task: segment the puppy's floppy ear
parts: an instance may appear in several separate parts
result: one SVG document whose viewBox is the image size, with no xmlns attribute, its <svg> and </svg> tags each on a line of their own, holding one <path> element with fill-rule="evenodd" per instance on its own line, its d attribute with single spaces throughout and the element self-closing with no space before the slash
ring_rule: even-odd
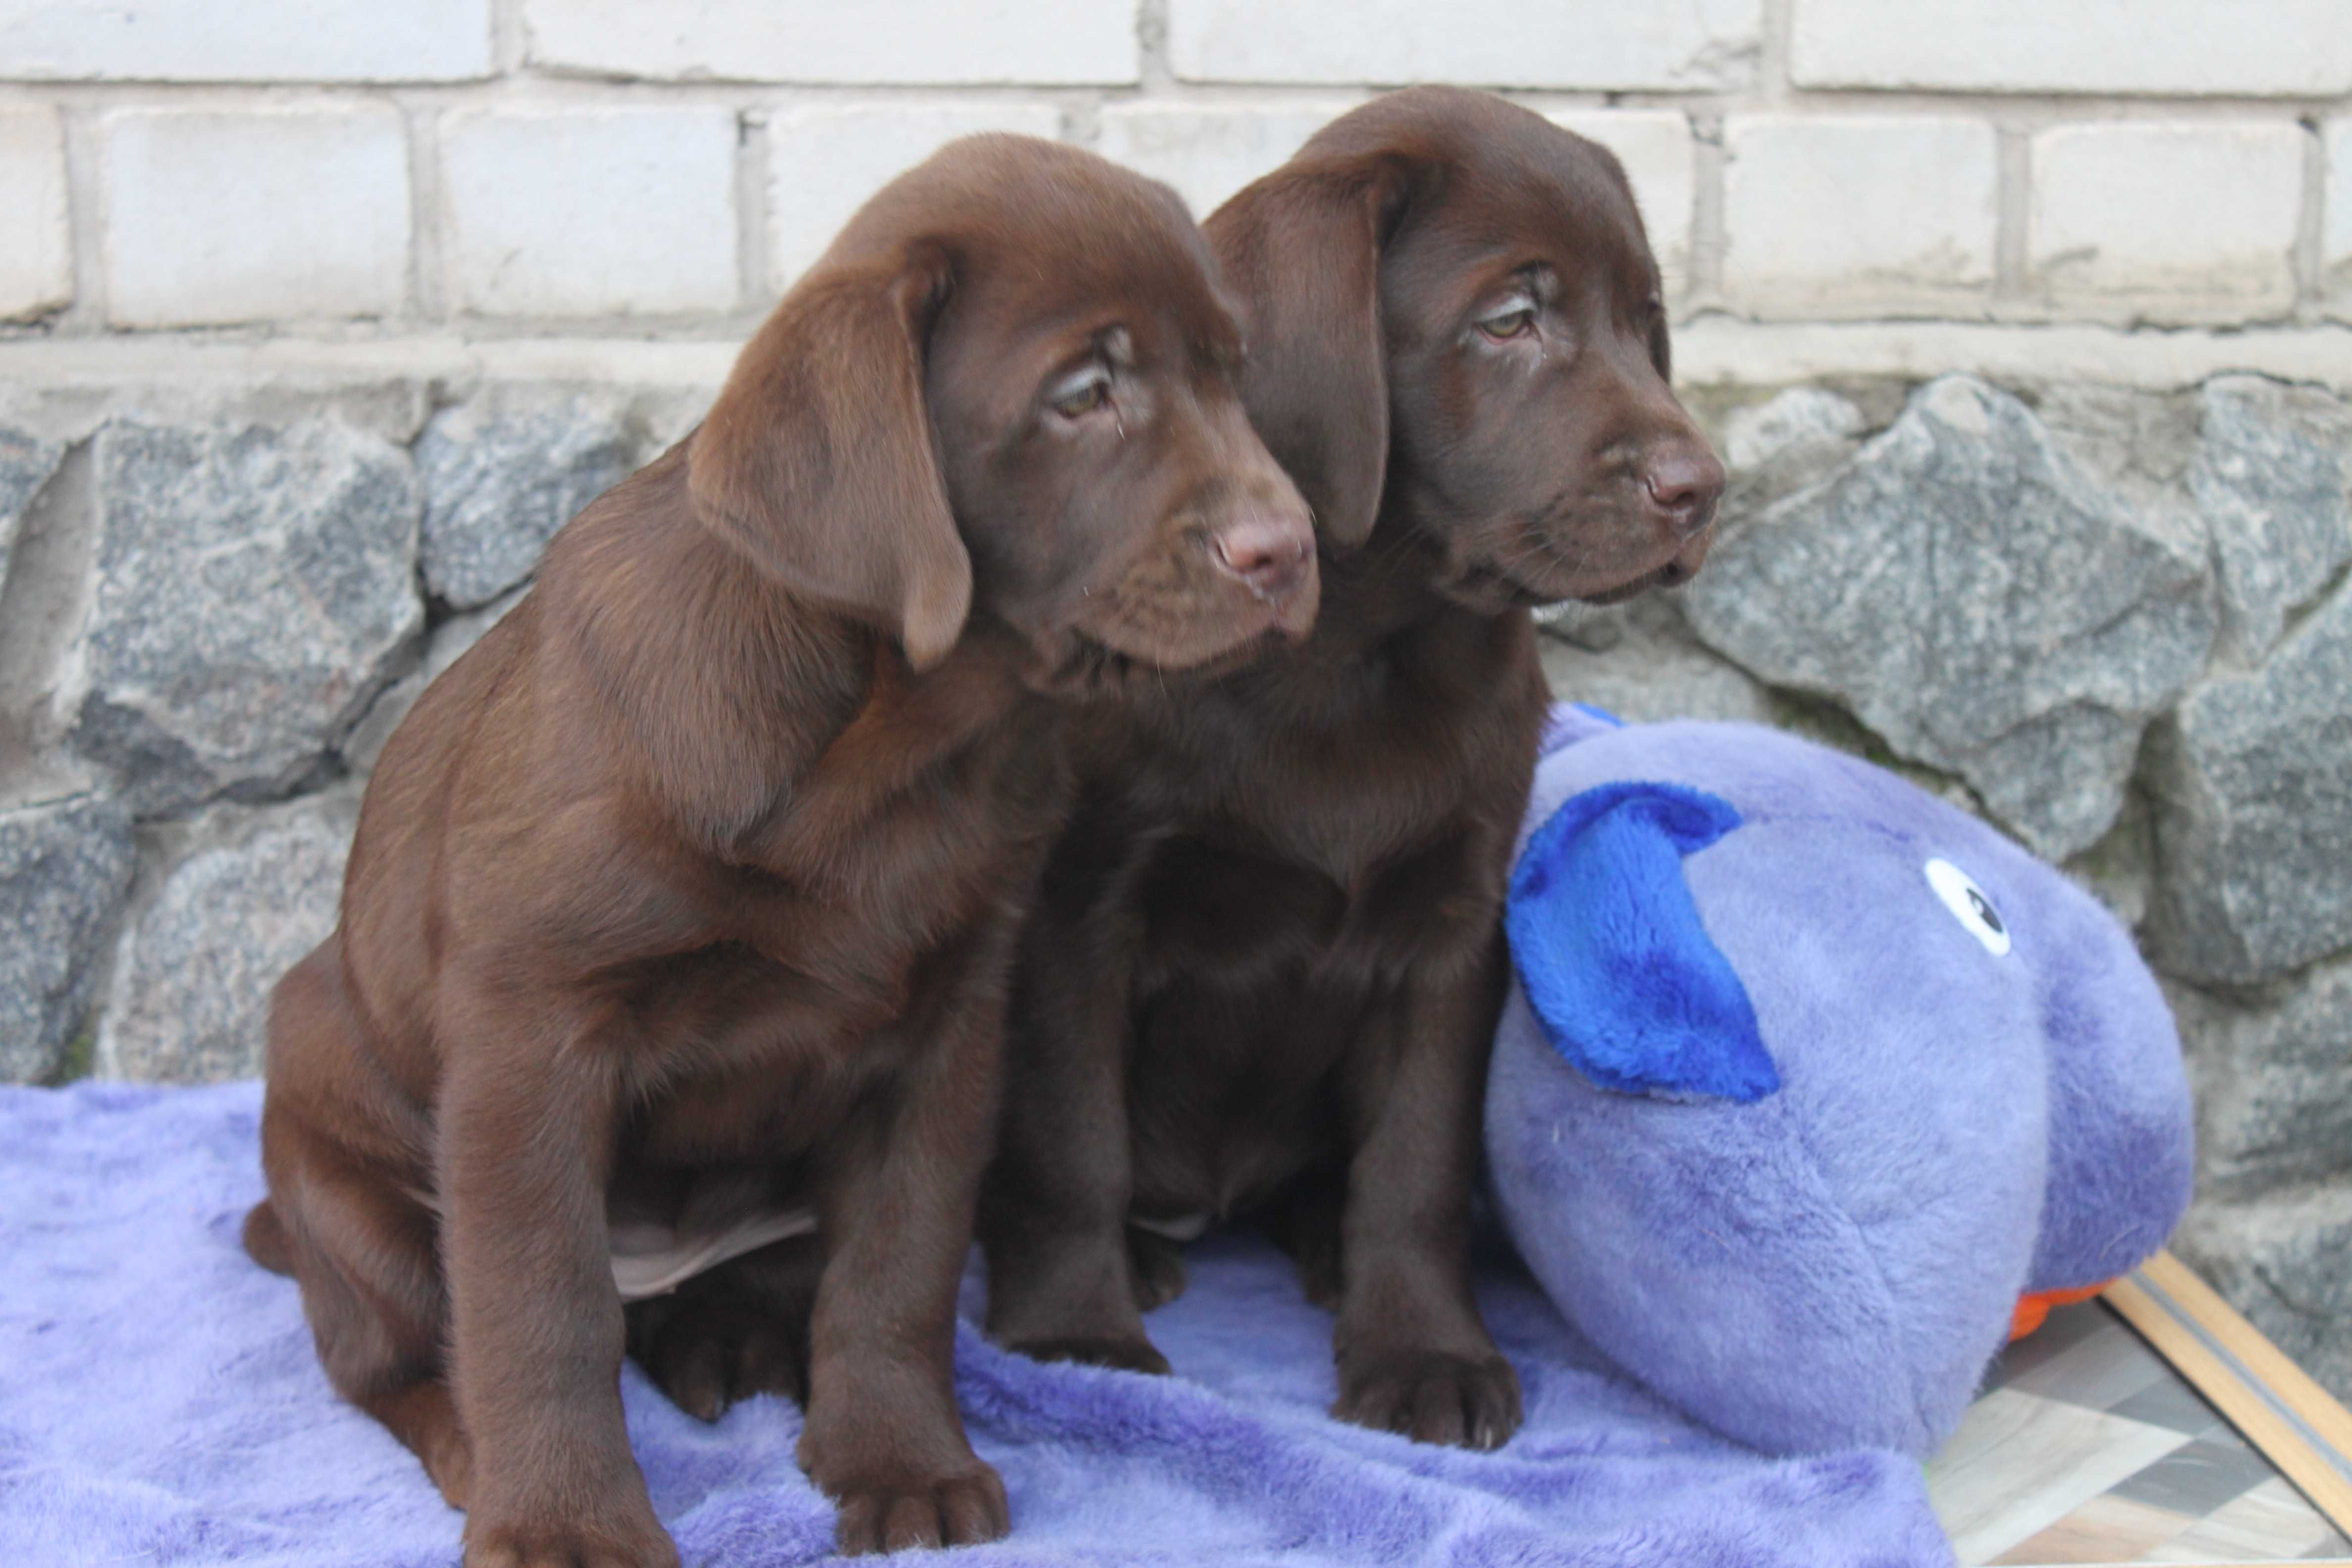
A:
<svg viewBox="0 0 2352 1568">
<path fill-rule="evenodd" d="M 921 243 L 830 264 L 795 288 L 742 352 L 689 451 L 689 490 L 703 521 L 787 586 L 883 626 L 898 638 L 918 671 L 934 665 L 957 640 L 970 609 L 972 569 L 950 507 L 924 395 L 923 343 L 951 282 L 949 258 L 936 245 Z"/>
<path fill-rule="evenodd" d="M 1302 156 L 1246 187 L 1203 224 L 1228 285 L 1250 304 L 1249 360 L 1243 377 L 1244 403 L 1254 426 L 1314 509 L 1319 531 L 1339 546 L 1357 546 L 1370 534 L 1379 510 L 1389 452 L 1390 416 L 1380 298 L 1381 251 L 1402 212 L 1410 167 L 1401 155 L 1383 153 L 1366 156 Z"/>
</svg>

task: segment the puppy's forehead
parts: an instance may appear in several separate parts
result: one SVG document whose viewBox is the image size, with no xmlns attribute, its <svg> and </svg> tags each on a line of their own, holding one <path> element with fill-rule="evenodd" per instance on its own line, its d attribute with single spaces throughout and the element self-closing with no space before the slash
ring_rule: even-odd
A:
<svg viewBox="0 0 2352 1568">
<path fill-rule="evenodd" d="M 1351 158 L 1394 154 L 1417 170 L 1416 201 L 1426 213 L 1440 215 L 1454 243 L 1475 251 L 1535 246 L 1575 270 L 1599 269 L 1629 289 L 1648 289 L 1654 265 L 1630 184 L 1613 153 L 1528 110 L 1488 94 L 1431 86 L 1392 93 L 1337 120 L 1310 140 L 1303 153 Z"/>
<path fill-rule="evenodd" d="M 1079 148 L 1028 137 L 992 133 L 957 140 L 887 185 L 845 227 L 832 254 L 842 257 L 916 242 L 940 244 L 954 259 L 959 286 L 1010 298 L 1040 313 L 1113 311 L 1126 316 L 1164 319 L 1189 337 L 1220 340 L 1236 331 L 1230 305 L 1218 289 L 1213 256 L 1175 192 Z"/>
</svg>

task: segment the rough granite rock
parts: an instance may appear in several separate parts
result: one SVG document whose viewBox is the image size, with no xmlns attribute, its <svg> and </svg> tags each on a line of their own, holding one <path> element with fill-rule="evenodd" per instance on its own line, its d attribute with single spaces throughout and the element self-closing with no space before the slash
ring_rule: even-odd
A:
<svg viewBox="0 0 2352 1568">
<path fill-rule="evenodd" d="M 424 622 L 413 572 L 423 492 L 405 452 L 333 420 L 308 419 L 286 426 L 108 425 L 96 437 L 100 528 L 97 588 L 75 650 L 81 676 L 72 742 L 82 754 L 118 770 L 141 816 L 169 815 L 224 792 L 242 799 L 286 790 L 310 770 L 364 708 Z"/>
<path fill-rule="evenodd" d="M 2223 996 L 2172 981 L 2167 987 L 2187 1049 L 2198 1113 L 2200 1193 L 2223 1201 L 2242 1201 L 2284 1186 L 2326 1181 L 2352 1181 L 2352 957 L 2347 955 L 2257 994 Z"/>
<path fill-rule="evenodd" d="M 350 732 L 340 750 L 344 763 L 354 774 L 371 773 L 387 741 L 424 690 L 529 593 L 526 586 L 471 612 L 450 617 L 432 630 L 421 666 L 383 690 Z"/>
<path fill-rule="evenodd" d="M 2316 597 L 2352 559 L 2352 407 L 2324 393 L 2246 374 L 2216 378 L 2202 388 L 2200 440 L 2187 482 L 2213 540 L 2221 590 L 2222 652 L 2245 663 L 2256 662 L 2277 646 L 2291 614 Z"/>
<path fill-rule="evenodd" d="M 1589 612 L 1540 639 L 1542 662 L 1556 700 L 1592 704 L 1633 723 L 1683 718 L 1772 722 L 1773 705 L 1769 692 L 1737 667 L 1696 643 L 1672 605 L 1654 594 L 1624 605 Z"/>
<path fill-rule="evenodd" d="M 54 472 L 64 453 L 64 446 L 11 427 L 0 426 L 0 586 L 5 586 L 15 544 L 25 512 L 35 496 Z"/>
<path fill-rule="evenodd" d="M 646 438 L 620 398 L 526 384 L 492 386 L 433 416 L 415 448 L 427 499 L 422 538 L 423 570 L 428 590 L 456 609 L 472 608 L 498 598 L 533 574 L 548 538 L 590 501 L 638 466 Z"/>
<path fill-rule="evenodd" d="M 2245 1204 L 2200 1203 L 2173 1239 L 2173 1249 L 2293 1360 L 2341 1399 L 2352 1403 L 2352 1183 L 2290 1189 Z"/>
<path fill-rule="evenodd" d="M 1783 391 L 1763 404 L 1735 410 L 1725 420 L 1722 455 L 1729 475 L 1720 513 L 1726 519 L 1751 515 L 1796 490 L 1824 478 L 1858 450 L 1867 421 L 1863 410 L 1851 400 L 1825 389 L 1800 385 Z"/>
<path fill-rule="evenodd" d="M 136 858 L 129 814 L 119 803 L 84 795 L 0 811 L 0 1082 L 37 1082 L 54 1072 L 88 1014 L 105 940 L 131 888 Z"/>
<path fill-rule="evenodd" d="M 625 388 L 493 382 L 434 414 L 414 447 L 428 496 L 422 538 L 422 565 L 429 592 L 454 609 L 469 609 L 496 600 L 532 576 L 548 539 L 591 500 L 681 438 L 700 419 L 716 389 L 676 386 Z"/>
<path fill-rule="evenodd" d="M 266 808 L 215 807 L 189 828 L 186 851 L 133 917 L 120 942 L 110 995 L 98 1037 L 97 1062 L 101 1077 L 197 1083 L 252 1076 L 261 1071 L 268 992 L 279 977 L 331 931 L 336 921 L 342 873 L 357 815 L 357 790 L 350 786 Z"/>
<path fill-rule="evenodd" d="M 1948 376 L 1920 389 L 1897 421 L 1826 478 L 1748 518 L 1727 518 L 1709 563 L 1685 595 L 1685 610 L 1701 639 L 1769 683 L 1835 697 L 1902 756 L 1961 776 L 1999 819 L 2045 858 L 2063 858 L 2095 842 L 2116 820 L 2146 724 L 2171 705 L 2203 665 L 2216 629 L 2207 542 L 2170 519 L 2140 517 L 2093 485 L 2021 401 L 1971 377 Z"/>
<path fill-rule="evenodd" d="M 2253 984 L 2352 944 L 2352 584 L 2347 584 L 2300 625 L 2258 670 L 2217 677 L 2198 687 L 2152 738 L 2147 779 L 2155 805 L 2160 876 L 2147 934 L 2158 962 L 2177 975 L 2205 982 Z"/>
</svg>

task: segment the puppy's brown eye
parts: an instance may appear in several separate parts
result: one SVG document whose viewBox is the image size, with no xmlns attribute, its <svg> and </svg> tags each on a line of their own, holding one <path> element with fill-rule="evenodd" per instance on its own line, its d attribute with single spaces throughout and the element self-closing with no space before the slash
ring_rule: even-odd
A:
<svg viewBox="0 0 2352 1568">
<path fill-rule="evenodd" d="M 1517 305 L 1508 310 L 1479 320 L 1476 324 L 1480 332 L 1492 341 L 1506 341 L 1522 336 L 1532 330 L 1536 311 L 1532 305 Z"/>
<path fill-rule="evenodd" d="M 1049 395 L 1049 405 L 1055 413 L 1065 418 L 1076 420 L 1106 405 L 1109 400 L 1110 379 L 1108 371 L 1100 365 L 1095 365 L 1065 379 L 1053 388 Z"/>
</svg>

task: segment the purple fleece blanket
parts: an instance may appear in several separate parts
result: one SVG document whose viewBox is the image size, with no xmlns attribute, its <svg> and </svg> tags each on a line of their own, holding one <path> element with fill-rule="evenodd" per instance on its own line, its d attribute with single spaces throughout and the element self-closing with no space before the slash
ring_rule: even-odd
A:
<svg viewBox="0 0 2352 1568">
<path fill-rule="evenodd" d="M 1606 1371 L 1526 1279 L 1498 1265 L 1481 1282 L 1487 1320 L 1527 1385 L 1527 1426 L 1496 1455 L 1436 1450 L 1330 1421 L 1329 1317 L 1305 1304 L 1285 1261 L 1256 1241 L 1225 1237 L 1191 1249 L 1191 1290 L 1150 1321 L 1176 1378 L 1040 1364 L 998 1351 L 966 1324 L 958 1342 L 959 1389 L 976 1447 L 1003 1472 L 1014 1521 L 1010 1541 L 962 1553 L 969 1564 L 1175 1563 L 1608 1565 L 1612 1568 L 1904 1568 L 1952 1562 L 1913 1464 L 1887 1451 L 1773 1462 L 1705 1433 Z M 251 1265 L 237 1247 L 237 1225 L 260 1189 L 257 1160 L 257 1084 L 191 1090 L 84 1083 L 63 1090 L 0 1089 L 0 1563 L 26 1564 L 445 1565 L 456 1562 L 460 1522 L 395 1441 L 331 1394 L 314 1357 L 293 1284 Z M 629 1428 L 656 1503 L 689 1563 L 755 1568 L 810 1563 L 829 1553 L 834 1513 L 793 1462 L 801 1418 L 788 1401 L 759 1397 L 707 1427 L 673 1408 L 631 1368 L 624 1373 Z"/>
</svg>

